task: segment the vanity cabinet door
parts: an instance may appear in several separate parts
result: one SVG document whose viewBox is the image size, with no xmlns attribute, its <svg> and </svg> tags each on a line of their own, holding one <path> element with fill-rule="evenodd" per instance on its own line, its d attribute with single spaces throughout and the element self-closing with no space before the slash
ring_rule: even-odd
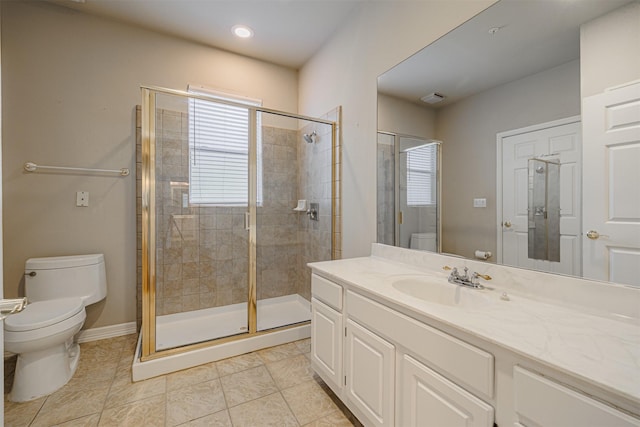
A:
<svg viewBox="0 0 640 427">
<path fill-rule="evenodd" d="M 494 422 L 494 410 L 491 406 L 419 362 L 410 356 L 405 354 L 399 359 L 399 379 L 398 383 L 399 399 L 399 425 L 405 427 L 440 426 L 455 427 L 492 427 Z"/>
<path fill-rule="evenodd" d="M 558 383 L 549 378 L 516 366 L 514 373 L 515 408 L 519 423 L 525 426 L 570 426 L 593 427 L 640 427 L 640 419 L 633 417 L 579 392 Z"/>
<path fill-rule="evenodd" d="M 342 314 L 336 311 L 314 298 L 312 298 L 311 347 L 311 360 L 313 368 L 336 393 L 342 388 L 343 382 L 342 373 L 343 341 Z"/>
<path fill-rule="evenodd" d="M 347 320 L 346 331 L 346 343 L 345 366 L 346 383 L 345 396 L 360 412 L 368 420 L 363 424 L 375 426 L 394 426 L 394 395 L 395 346 L 351 320 Z"/>
</svg>

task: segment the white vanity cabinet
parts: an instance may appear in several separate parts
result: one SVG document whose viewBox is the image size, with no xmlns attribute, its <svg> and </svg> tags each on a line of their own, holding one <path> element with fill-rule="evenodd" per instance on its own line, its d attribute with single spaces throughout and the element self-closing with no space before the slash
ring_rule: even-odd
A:
<svg viewBox="0 0 640 427">
<path fill-rule="evenodd" d="M 311 357 L 313 367 L 334 390 L 342 388 L 342 361 L 343 356 L 342 347 L 343 343 L 342 322 L 342 314 L 313 298 L 312 301 L 312 310 Z"/>
<path fill-rule="evenodd" d="M 315 371 L 319 373 L 325 382 L 338 394 L 343 385 L 343 319 L 342 312 L 343 290 L 341 286 L 314 274 L 312 280 L 311 364 Z"/>
<path fill-rule="evenodd" d="M 640 427 L 640 420 L 632 417 L 579 392 L 517 365 L 513 371 L 515 402 L 515 410 L 519 426 L 568 426 L 572 425 L 586 427 Z"/>
<path fill-rule="evenodd" d="M 394 426 L 395 374 L 395 349 L 394 345 L 348 318 L 346 324 L 345 371 L 346 386 L 344 392 L 345 399 L 359 410 L 368 420 L 367 425 L 380 426 Z"/>
<path fill-rule="evenodd" d="M 409 355 L 405 354 L 399 359 L 398 398 L 399 411 L 398 418 L 398 425 L 405 427 L 443 426 L 454 427 L 492 427 L 494 420 L 494 408 L 415 359 Z"/>
<path fill-rule="evenodd" d="M 493 356 L 485 352 L 357 293 L 343 290 L 341 286 L 314 274 L 312 280 L 312 367 L 366 426 L 442 426 L 493 427 L 494 412 L 491 406 L 462 387 L 467 388 L 486 398 L 490 398 L 493 393 Z M 424 364 L 425 359 L 450 377 L 445 377 Z"/>
<path fill-rule="evenodd" d="M 553 427 L 557 426 L 640 427 L 637 406 L 627 404 L 616 395 L 596 390 L 582 379 L 555 370 L 521 354 L 516 354 L 491 342 L 457 332 L 455 326 L 446 328 L 447 333 L 430 325 L 428 313 L 405 311 L 390 299 L 388 305 L 384 297 L 374 297 L 364 284 L 354 285 L 349 282 L 342 286 L 313 273 L 312 280 L 312 367 L 365 426 L 432 427 L 493 427 L 496 421 L 502 427 Z"/>
</svg>

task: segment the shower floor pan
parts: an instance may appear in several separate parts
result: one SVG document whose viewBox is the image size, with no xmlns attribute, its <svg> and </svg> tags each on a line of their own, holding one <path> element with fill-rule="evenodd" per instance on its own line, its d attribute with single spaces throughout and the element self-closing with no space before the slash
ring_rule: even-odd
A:
<svg viewBox="0 0 640 427">
<path fill-rule="evenodd" d="M 247 333 L 247 303 L 240 303 L 231 305 L 160 316 L 156 317 L 156 350 L 162 350 L 244 333 Z M 257 301 L 257 308 L 258 332 L 283 326 L 297 324 L 311 319 L 310 302 L 296 294 L 261 300 Z"/>
</svg>

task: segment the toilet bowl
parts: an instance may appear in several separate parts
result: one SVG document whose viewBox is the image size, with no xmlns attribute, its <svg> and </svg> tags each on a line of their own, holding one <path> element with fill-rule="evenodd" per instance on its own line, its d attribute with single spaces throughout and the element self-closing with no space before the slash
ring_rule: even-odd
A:
<svg viewBox="0 0 640 427">
<path fill-rule="evenodd" d="M 83 326 L 86 316 L 85 306 L 102 299 L 106 296 L 106 281 L 103 254 L 67 257 L 28 259 L 26 266 L 25 287 L 29 303 L 22 312 L 5 318 L 4 335 L 5 350 L 18 354 L 13 386 L 8 398 L 12 401 L 23 402 L 50 394 L 64 385 L 71 379 L 78 365 L 80 355 L 79 346 L 73 339 Z"/>
<path fill-rule="evenodd" d="M 27 306 L 20 314 L 7 318 L 5 322 L 5 350 L 21 355 L 16 366 L 15 377 L 21 377 L 21 381 L 15 381 L 10 396 L 11 401 L 26 401 L 51 393 L 66 384 L 73 375 L 78 363 L 79 351 L 73 351 L 70 347 L 78 344 L 73 344 L 73 337 L 81 328 L 87 316 L 81 298 L 64 298 L 49 301 L 37 302 Z"/>
</svg>

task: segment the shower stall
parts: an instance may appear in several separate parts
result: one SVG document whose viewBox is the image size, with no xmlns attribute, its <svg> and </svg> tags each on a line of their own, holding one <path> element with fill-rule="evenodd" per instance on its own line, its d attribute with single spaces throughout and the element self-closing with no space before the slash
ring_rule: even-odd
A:
<svg viewBox="0 0 640 427">
<path fill-rule="evenodd" d="M 307 263 L 339 258 L 339 165 L 338 124 L 341 110 L 336 109 L 322 118 L 312 118 L 264 108 L 256 100 L 236 99 L 200 90 L 186 92 L 143 86 L 139 139 L 139 297 L 141 332 L 138 356 L 134 366 L 134 379 L 140 379 L 309 336 L 311 281 Z M 162 363 L 162 359 L 172 359 L 170 364 Z"/>
<path fill-rule="evenodd" d="M 441 215 L 440 196 L 441 192 L 440 165 L 440 141 L 379 131 L 377 141 L 377 242 L 401 247 L 434 252 L 441 252 Z"/>
</svg>

